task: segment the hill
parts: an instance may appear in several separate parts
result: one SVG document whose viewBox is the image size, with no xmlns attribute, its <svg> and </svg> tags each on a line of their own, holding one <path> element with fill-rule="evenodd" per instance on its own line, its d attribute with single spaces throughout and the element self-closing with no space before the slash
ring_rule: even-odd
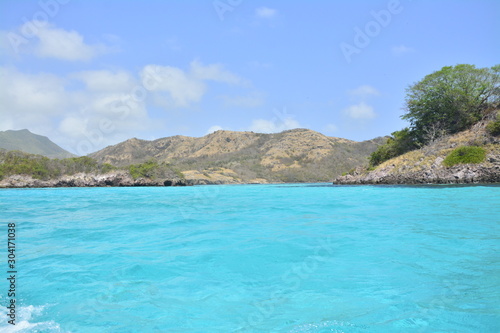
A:
<svg viewBox="0 0 500 333">
<path fill-rule="evenodd" d="M 329 137 L 307 129 L 297 129 L 275 134 L 263 134 L 248 132 L 219 131 L 201 138 L 177 136 L 150 141 L 131 139 L 116 145 L 108 147 L 89 156 L 60 159 L 50 159 L 44 156 L 0 149 L 0 188 L 10 187 L 131 186 L 179 186 L 203 184 L 254 183 L 283 182 L 311 182 L 328 181 L 343 172 L 357 166 L 367 164 L 367 157 L 387 138 L 382 138 L 361 142 Z"/>
<path fill-rule="evenodd" d="M 492 135 L 486 127 L 494 121 L 490 120 L 484 120 L 477 123 L 471 128 L 456 134 L 442 137 L 419 149 L 408 152 L 384 162 L 371 171 L 365 168 L 359 168 L 349 174 L 334 179 L 334 184 L 455 184 L 478 183 L 500 183 L 500 138 L 496 135 Z"/>
<path fill-rule="evenodd" d="M 166 165 L 160 165 L 149 162 L 143 165 L 133 165 L 120 169 L 108 164 L 100 164 L 91 158 L 86 156 L 61 159 L 50 159 L 40 155 L 30 154 L 18 151 L 7 151 L 0 148 L 0 188 L 39 187 L 90 187 L 113 186 L 187 186 L 182 174 Z"/>
<path fill-rule="evenodd" d="M 274 134 L 267 134 L 248 132 L 218 131 L 200 138 L 177 136 L 163 138 L 152 141 L 141 140 L 134 138 L 88 155 L 100 163 L 106 163 L 121 167 L 132 164 L 142 163 L 151 160 L 167 164 L 182 172 L 190 183 L 240 183 L 283 182 L 310 182 L 329 181 L 343 172 L 367 163 L 367 157 L 387 139 L 381 138 L 360 142 L 326 136 L 320 133 L 306 129 L 296 129 Z"/>
<path fill-rule="evenodd" d="M 435 183 L 439 184 L 458 183 L 500 183 L 500 64 L 489 68 L 478 68 L 474 65 L 460 64 L 454 66 L 447 66 L 426 76 L 421 80 L 409 86 L 405 100 L 404 113 L 401 118 L 409 122 L 409 126 L 401 130 L 393 132 L 385 144 L 381 145 L 370 157 L 369 162 L 370 169 L 359 169 L 334 181 L 339 184 L 408 184 Z"/>
<path fill-rule="evenodd" d="M 74 155 L 60 147 L 48 138 L 43 136 L 32 133 L 26 129 L 21 130 L 14 130 L 0 131 L 0 148 L 11 151 L 16 150 L 32 154 L 36 154 L 52 158 L 65 158 L 74 157 Z"/>
</svg>

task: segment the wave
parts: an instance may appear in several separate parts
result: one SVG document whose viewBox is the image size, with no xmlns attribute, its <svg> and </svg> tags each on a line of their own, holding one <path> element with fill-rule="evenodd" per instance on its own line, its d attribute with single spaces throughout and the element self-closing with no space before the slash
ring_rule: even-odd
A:
<svg viewBox="0 0 500 333">
<path fill-rule="evenodd" d="M 45 321 L 37 322 L 37 318 L 43 314 L 43 311 L 46 306 L 36 306 L 30 305 L 28 306 L 22 306 L 17 309 L 16 318 L 16 324 L 14 325 L 8 323 L 9 317 L 7 317 L 7 310 L 4 306 L 0 310 L 0 331 L 4 333 L 28 333 L 32 332 L 63 333 L 61 332 L 67 333 L 60 328 L 59 324 L 53 321 Z"/>
<path fill-rule="evenodd" d="M 365 331 L 366 327 L 362 326 L 358 326 L 354 324 L 346 322 L 334 320 L 332 321 L 325 321 L 316 323 L 302 324 L 295 327 L 287 333 L 318 333 L 322 332 L 341 333 L 356 333 L 360 332 Z"/>
</svg>

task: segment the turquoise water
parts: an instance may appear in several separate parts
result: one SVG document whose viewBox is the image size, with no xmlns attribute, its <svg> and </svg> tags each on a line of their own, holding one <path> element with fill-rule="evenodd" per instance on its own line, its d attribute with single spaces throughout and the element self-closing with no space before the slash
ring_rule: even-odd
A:
<svg viewBox="0 0 500 333">
<path fill-rule="evenodd" d="M 500 187 L 490 186 L 458 187 L 433 186 L 425 187 L 290 185 L 240 185 L 187 187 L 141 188 L 18 189 L 0 191 L 1 232 L 7 237 L 7 222 L 17 224 L 17 326 L 7 324 L 6 310 L 7 294 L 6 249 L 0 251 L 1 332 L 292 332 L 296 333 L 357 332 L 500 332 Z"/>
</svg>

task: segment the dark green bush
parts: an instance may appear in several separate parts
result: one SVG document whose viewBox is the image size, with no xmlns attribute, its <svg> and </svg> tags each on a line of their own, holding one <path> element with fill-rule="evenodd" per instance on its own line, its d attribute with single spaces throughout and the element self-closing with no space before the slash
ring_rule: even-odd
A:
<svg viewBox="0 0 500 333">
<path fill-rule="evenodd" d="M 418 147 L 412 132 L 407 128 L 399 131 L 393 132 L 391 137 L 387 141 L 384 145 L 379 146 L 377 150 L 371 154 L 369 161 L 369 166 L 374 167 L 392 158 L 396 157 L 414 149 L 418 148 Z"/>
<path fill-rule="evenodd" d="M 486 126 L 486 130 L 492 135 L 495 136 L 499 136 L 500 134 L 500 120 L 495 120 L 497 121 L 492 121 Z"/>
<path fill-rule="evenodd" d="M 131 176 L 135 179 L 143 177 L 144 178 L 154 178 L 154 174 L 155 172 L 159 167 L 158 163 L 155 161 L 148 161 L 146 162 L 141 164 L 131 165 L 129 167 L 129 171 Z"/>
<path fill-rule="evenodd" d="M 176 168 L 170 164 L 163 162 L 159 163 L 158 161 L 154 160 L 150 160 L 140 164 L 130 165 L 126 168 L 134 179 L 141 178 L 157 179 L 160 178 L 176 178 L 185 179 L 184 174 Z"/>
<path fill-rule="evenodd" d="M 72 175 L 79 172 L 90 173 L 105 173 L 117 169 L 109 164 L 100 164 L 88 156 L 63 159 L 51 159 L 39 155 L 29 154 L 18 151 L 0 151 L 0 179 L 13 175 L 24 175 L 31 176 L 36 179 L 46 180 L 55 178 L 62 175 Z"/>
<path fill-rule="evenodd" d="M 179 169 L 173 168 L 172 167 L 172 171 L 176 174 L 175 175 L 178 177 L 183 180 L 185 180 L 185 176 Z"/>
<path fill-rule="evenodd" d="M 450 167 L 459 164 L 475 164 L 480 163 L 484 161 L 486 157 L 486 152 L 484 148 L 475 146 L 463 146 L 453 150 L 451 153 L 449 153 L 443 162 L 444 166 Z"/>
<path fill-rule="evenodd" d="M 113 171 L 117 169 L 116 167 L 110 164 L 106 163 L 105 163 L 101 166 L 101 170 L 99 170 L 103 173 L 107 173 L 111 171 Z"/>
<path fill-rule="evenodd" d="M 0 174 L 0 179 L 6 176 L 15 174 L 28 175 L 38 179 L 47 179 L 56 174 L 58 172 L 50 167 L 50 159 L 36 155 L 30 155 L 15 151 L 11 151 L 1 155 Z"/>
</svg>

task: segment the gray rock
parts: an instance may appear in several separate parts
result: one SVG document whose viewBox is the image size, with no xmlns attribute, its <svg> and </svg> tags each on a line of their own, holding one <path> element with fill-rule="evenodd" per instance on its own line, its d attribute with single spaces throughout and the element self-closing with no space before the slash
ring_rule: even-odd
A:
<svg viewBox="0 0 500 333">
<path fill-rule="evenodd" d="M 105 174 L 88 174 L 80 173 L 72 175 L 67 175 L 59 177 L 55 179 L 47 180 L 41 180 L 35 179 L 30 176 L 20 175 L 16 175 L 10 176 L 0 181 L 0 188 L 51 187 L 106 187 L 110 186 L 117 187 L 142 186 L 183 186 L 192 185 L 180 179 L 156 179 L 142 178 L 134 179 L 125 171 L 117 171 Z"/>
</svg>

